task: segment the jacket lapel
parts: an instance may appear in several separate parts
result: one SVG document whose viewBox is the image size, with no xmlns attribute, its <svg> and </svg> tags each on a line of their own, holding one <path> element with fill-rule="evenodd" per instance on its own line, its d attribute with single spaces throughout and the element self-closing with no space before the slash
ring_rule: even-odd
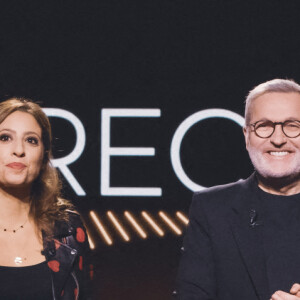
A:
<svg viewBox="0 0 300 300">
<path fill-rule="evenodd" d="M 56 251 L 56 255 L 53 257 L 48 261 L 48 265 L 51 270 L 52 278 L 53 288 L 56 298 L 58 298 L 61 296 L 62 290 L 65 285 L 66 280 L 67 280 L 70 275 L 73 263 L 76 257 L 76 254 L 73 249 L 68 246 L 64 244 L 61 244 L 59 248 Z"/>
<path fill-rule="evenodd" d="M 270 298 L 267 275 L 263 244 L 263 223 L 262 212 L 260 204 L 255 193 L 256 187 L 255 188 L 256 181 L 254 173 L 250 178 L 245 181 L 242 186 L 243 190 L 234 202 L 235 202 L 232 207 L 230 222 L 232 231 L 243 260 L 256 293 L 259 300 Z"/>
<path fill-rule="evenodd" d="M 67 228 L 56 226 L 56 230 L 55 234 L 57 238 L 49 242 L 44 241 L 44 253 L 51 273 L 53 298 L 56 299 L 60 299 L 62 292 L 64 286 L 66 281 L 69 277 L 74 261 L 77 256 L 77 250 L 74 248 L 72 248 L 72 244 L 73 236 L 72 238 L 73 228 Z"/>
</svg>

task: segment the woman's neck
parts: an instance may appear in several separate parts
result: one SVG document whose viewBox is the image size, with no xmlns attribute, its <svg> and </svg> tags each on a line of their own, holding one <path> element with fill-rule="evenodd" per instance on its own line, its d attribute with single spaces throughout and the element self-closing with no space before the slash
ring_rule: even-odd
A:
<svg viewBox="0 0 300 300">
<path fill-rule="evenodd" d="M 13 224 L 18 224 L 28 218 L 30 207 L 30 193 L 23 189 L 12 189 L 6 188 L 4 189 L 0 187 L 0 208 L 1 206 L 0 215 L 0 225 Z"/>
</svg>

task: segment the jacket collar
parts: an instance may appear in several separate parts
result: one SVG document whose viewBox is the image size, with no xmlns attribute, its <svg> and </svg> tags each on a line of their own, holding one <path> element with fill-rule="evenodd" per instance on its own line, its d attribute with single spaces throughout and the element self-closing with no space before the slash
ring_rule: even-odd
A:
<svg viewBox="0 0 300 300">
<path fill-rule="evenodd" d="M 231 226 L 234 236 L 255 291 L 258 299 L 268 299 L 270 296 L 264 251 L 263 246 L 263 227 L 264 229 L 261 204 L 257 195 L 257 189 L 258 189 L 256 176 L 254 172 L 250 177 L 240 184 L 241 190 L 235 199 L 233 199 L 231 215 L 230 220 Z"/>
</svg>

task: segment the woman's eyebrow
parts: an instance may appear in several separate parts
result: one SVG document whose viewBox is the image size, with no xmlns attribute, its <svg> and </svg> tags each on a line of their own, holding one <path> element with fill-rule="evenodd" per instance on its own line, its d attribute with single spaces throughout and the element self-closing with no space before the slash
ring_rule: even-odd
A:
<svg viewBox="0 0 300 300">
<path fill-rule="evenodd" d="M 16 133 L 15 132 L 15 131 L 11 129 L 7 128 L 4 128 L 0 130 L 0 132 L 3 131 L 7 131 Z"/>
<path fill-rule="evenodd" d="M 34 134 L 36 135 L 40 138 L 41 138 L 39 134 L 37 132 L 33 131 L 27 131 L 23 133 L 26 135 L 30 134 Z M 12 129 L 6 128 L 4 128 L 0 130 L 0 132 L 4 131 L 13 132 L 11 133 L 16 133 L 16 131 Z"/>
</svg>

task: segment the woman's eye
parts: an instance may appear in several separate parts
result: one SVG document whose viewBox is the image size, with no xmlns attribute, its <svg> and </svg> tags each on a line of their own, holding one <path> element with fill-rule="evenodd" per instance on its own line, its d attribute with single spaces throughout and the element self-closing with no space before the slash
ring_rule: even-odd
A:
<svg viewBox="0 0 300 300">
<path fill-rule="evenodd" d="M 3 135 L 0 135 L 0 141 L 5 142 L 10 140 L 11 139 L 9 135 L 5 134 L 1 134 Z"/>
<path fill-rule="evenodd" d="M 31 144 L 37 145 L 39 142 L 37 138 L 35 137 L 29 137 L 28 136 L 27 141 Z"/>
</svg>

